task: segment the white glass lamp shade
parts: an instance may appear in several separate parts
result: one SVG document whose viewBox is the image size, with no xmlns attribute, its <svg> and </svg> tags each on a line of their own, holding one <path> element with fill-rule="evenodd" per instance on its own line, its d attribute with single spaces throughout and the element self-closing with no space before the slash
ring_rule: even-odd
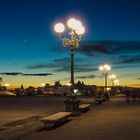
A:
<svg viewBox="0 0 140 140">
<path fill-rule="evenodd" d="M 80 35 L 84 34 L 85 32 L 85 28 L 81 25 L 82 26 L 77 26 L 77 28 L 75 32 Z"/>
<path fill-rule="evenodd" d="M 116 77 L 117 76 L 113 74 L 108 77 L 111 79 L 115 79 Z"/>
<path fill-rule="evenodd" d="M 119 83 L 119 80 L 115 79 L 117 80 L 114 80 L 114 83 Z"/>
<path fill-rule="evenodd" d="M 72 29 L 75 29 L 76 23 L 76 19 L 74 18 L 70 18 L 67 22 L 67 26 Z"/>
<path fill-rule="evenodd" d="M 82 23 L 78 20 L 77 20 L 74 18 L 70 18 L 67 22 L 67 26 L 72 29 L 75 30 L 79 28 L 81 25 L 82 27 Z"/>
<path fill-rule="evenodd" d="M 112 69 L 111 68 L 109 65 L 105 64 L 104 67 L 104 69 L 108 71 Z"/>
<path fill-rule="evenodd" d="M 54 27 L 55 32 L 60 33 L 64 32 L 65 28 L 64 24 L 61 23 L 57 23 Z"/>
<path fill-rule="evenodd" d="M 112 78 L 115 79 L 116 77 L 116 75 L 112 74 Z"/>
</svg>

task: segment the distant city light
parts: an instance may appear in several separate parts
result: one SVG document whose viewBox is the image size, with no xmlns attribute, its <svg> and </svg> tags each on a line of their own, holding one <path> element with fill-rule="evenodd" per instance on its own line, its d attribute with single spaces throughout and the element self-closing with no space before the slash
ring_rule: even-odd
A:
<svg viewBox="0 0 140 140">
<path fill-rule="evenodd" d="M 112 89 L 108 87 L 108 88 L 105 89 L 108 91 L 110 91 Z"/>
<path fill-rule="evenodd" d="M 119 86 L 120 85 L 119 80 L 115 79 L 117 80 L 114 80 L 114 84 L 115 86 Z"/>
<path fill-rule="evenodd" d="M 71 86 L 71 85 L 70 81 L 68 84 L 67 82 L 67 86 Z"/>
<path fill-rule="evenodd" d="M 75 94 L 78 93 L 78 89 L 75 89 L 73 90 Z"/>
<path fill-rule="evenodd" d="M 11 85 L 9 83 L 5 83 L 4 85 L 5 87 L 9 87 Z"/>
<path fill-rule="evenodd" d="M 44 83 L 42 83 L 41 86 L 43 87 L 47 84 Z"/>
</svg>

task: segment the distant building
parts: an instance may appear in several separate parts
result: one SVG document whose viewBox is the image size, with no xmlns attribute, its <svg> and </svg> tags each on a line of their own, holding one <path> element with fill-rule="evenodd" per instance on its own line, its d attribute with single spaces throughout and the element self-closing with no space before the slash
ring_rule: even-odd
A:
<svg viewBox="0 0 140 140">
<path fill-rule="evenodd" d="M 70 93 L 70 88 L 66 86 L 60 86 L 58 87 L 54 86 L 50 86 L 46 88 L 45 89 L 44 94 L 48 94 L 52 95 L 50 94 L 55 95 L 66 95 Z"/>
<path fill-rule="evenodd" d="M 58 87 L 62 86 L 60 82 L 61 81 L 56 81 L 54 86 L 57 87 Z"/>
</svg>

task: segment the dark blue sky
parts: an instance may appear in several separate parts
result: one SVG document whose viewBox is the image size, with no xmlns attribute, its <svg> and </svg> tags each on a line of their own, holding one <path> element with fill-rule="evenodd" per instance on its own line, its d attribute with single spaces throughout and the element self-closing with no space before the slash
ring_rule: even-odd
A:
<svg viewBox="0 0 140 140">
<path fill-rule="evenodd" d="M 130 78 L 133 84 L 140 84 L 138 79 L 140 76 L 139 70 L 140 54 L 140 7 L 140 0 L 66 0 L 68 1 L 61 0 L 57 1 L 53 0 L 0 0 L 0 7 L 0 61 L 1 65 L 0 70 L 4 79 L 12 85 L 16 85 L 14 81 L 19 80 L 18 84 L 25 83 L 38 85 L 42 82 L 48 82 L 52 83 L 56 80 L 62 80 L 65 84 L 69 78 L 68 68 L 69 64 L 69 54 L 68 50 L 63 49 L 61 44 L 53 30 L 53 25 L 58 21 L 65 22 L 70 17 L 76 17 L 83 21 L 86 28 L 86 32 L 78 49 L 75 56 L 77 68 L 76 70 L 76 80 L 83 80 L 79 78 L 82 76 L 89 77 L 84 79 L 87 84 L 95 84 L 94 81 L 97 80 L 100 85 L 103 79 L 99 78 L 101 74 L 96 70 L 100 64 L 105 63 L 111 64 L 115 73 L 122 78 L 121 80 L 123 85 L 131 85 Z M 39 77 L 20 75 L 14 76 L 4 75 L 5 71 L 11 73 L 15 72 L 30 73 L 28 74 L 41 73 L 51 74 L 53 75 Z"/>
</svg>

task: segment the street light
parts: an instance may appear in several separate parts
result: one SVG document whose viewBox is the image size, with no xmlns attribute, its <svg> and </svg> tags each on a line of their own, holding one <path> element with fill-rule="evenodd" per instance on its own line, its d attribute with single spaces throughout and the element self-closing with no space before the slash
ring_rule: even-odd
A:
<svg viewBox="0 0 140 140">
<path fill-rule="evenodd" d="M 81 21 L 78 20 L 74 18 L 70 18 L 67 22 L 66 27 L 63 23 L 59 23 L 55 24 L 54 28 L 55 32 L 59 35 L 59 37 L 62 42 L 64 47 L 68 47 L 70 48 L 71 68 L 71 95 L 72 95 L 74 87 L 74 49 L 76 49 L 79 45 L 80 39 L 81 41 L 81 36 L 85 33 L 85 29 L 82 24 Z M 67 26 L 68 30 L 68 35 L 65 37 L 62 36 L 62 34 L 65 30 Z"/>
<path fill-rule="evenodd" d="M 115 86 L 119 86 L 120 82 L 119 84 L 119 80 L 116 79 L 113 81 Z"/>
<path fill-rule="evenodd" d="M 68 47 L 70 50 L 71 73 L 71 79 L 70 83 L 71 85 L 70 90 L 70 94 L 67 99 L 68 100 L 64 101 L 65 105 L 65 111 L 72 112 L 73 112 L 73 115 L 78 115 L 80 114 L 79 109 L 79 104 L 80 100 L 77 100 L 75 95 L 74 92 L 75 92 L 74 87 L 75 83 L 74 82 L 74 49 L 76 49 L 79 45 L 80 39 L 81 41 L 81 36 L 85 33 L 85 29 L 82 24 L 81 21 L 78 20 L 74 18 L 70 18 L 67 22 L 66 27 L 63 23 L 59 23 L 55 24 L 54 29 L 55 31 L 58 35 L 60 40 L 61 40 L 64 47 Z M 66 36 L 62 36 L 62 34 L 65 30 L 67 26 L 68 31 L 65 33 L 69 33 Z"/>
<path fill-rule="evenodd" d="M 119 90 L 118 87 L 120 84 L 118 79 L 116 79 L 113 81 L 114 83 L 116 93 L 118 93 Z"/>
<path fill-rule="evenodd" d="M 102 64 L 99 68 L 100 71 L 102 71 L 105 77 L 105 93 L 107 90 L 107 80 L 108 72 L 112 69 L 110 68 L 112 67 L 107 64 L 103 65 Z"/>
<path fill-rule="evenodd" d="M 109 75 L 109 79 L 110 79 L 112 83 L 112 88 L 114 85 L 114 81 L 116 77 L 116 75 L 112 74 L 113 75 Z"/>
<path fill-rule="evenodd" d="M 109 79 L 110 79 L 112 83 L 111 94 L 112 96 L 114 94 L 115 90 L 114 85 L 114 81 L 116 77 L 116 75 L 112 74 L 110 76 L 109 74 Z"/>
</svg>

